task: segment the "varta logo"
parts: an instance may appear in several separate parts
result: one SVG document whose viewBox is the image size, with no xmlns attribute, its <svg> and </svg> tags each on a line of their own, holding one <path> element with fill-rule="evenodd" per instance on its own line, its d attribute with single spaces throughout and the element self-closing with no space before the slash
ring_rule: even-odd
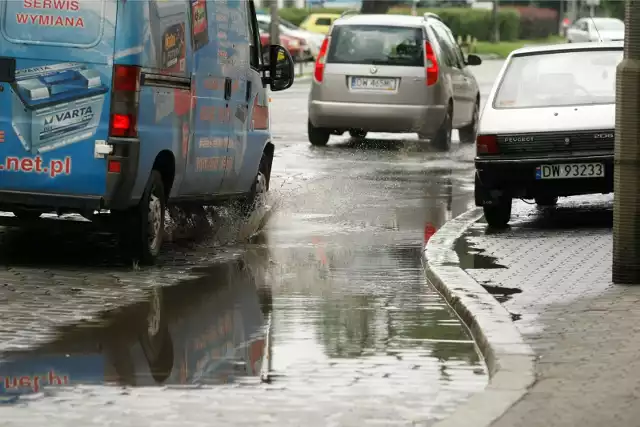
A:
<svg viewBox="0 0 640 427">
<path fill-rule="evenodd" d="M 88 119 L 93 115 L 92 108 L 89 106 L 80 108 L 59 113 L 45 118 L 44 121 L 44 126 L 56 124 L 70 120 L 77 119 Z"/>
</svg>

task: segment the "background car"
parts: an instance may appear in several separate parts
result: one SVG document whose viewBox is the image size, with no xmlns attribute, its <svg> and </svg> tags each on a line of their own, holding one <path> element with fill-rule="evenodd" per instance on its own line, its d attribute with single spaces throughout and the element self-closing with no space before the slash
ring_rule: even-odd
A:
<svg viewBox="0 0 640 427">
<path fill-rule="evenodd" d="M 282 34 L 279 35 L 280 41 L 280 45 L 284 46 L 289 52 L 294 60 L 310 55 L 309 50 L 304 40 Z M 270 44 L 270 34 L 267 32 L 260 29 L 260 39 L 263 55 L 268 55 L 269 51 L 268 47 Z M 265 56 L 265 61 L 268 60 Z"/>
<path fill-rule="evenodd" d="M 582 42 L 613 41 L 624 41 L 625 23 L 617 18 L 582 18 L 578 20 L 571 26 L 567 30 L 567 42 L 571 43 Z"/>
<path fill-rule="evenodd" d="M 541 207 L 555 206 L 559 197 L 588 194 L 605 194 L 613 191 L 613 162 L 615 138 L 615 122 L 616 68 L 623 58 L 623 42 L 562 44 L 524 48 L 514 51 L 507 60 L 490 94 L 481 116 L 476 147 L 475 204 L 483 207 L 486 222 L 493 227 L 500 228 L 506 226 L 510 219 L 513 198 L 532 199 Z"/>
<path fill-rule="evenodd" d="M 300 28 L 315 33 L 324 34 L 328 34 L 329 31 L 333 22 L 340 18 L 341 14 L 323 13 L 313 13 L 308 15 L 300 25 Z"/>
<path fill-rule="evenodd" d="M 288 21 L 279 18 L 279 29 L 280 33 L 289 36 L 304 40 L 308 46 L 309 54 L 305 59 L 312 60 L 316 58 L 325 36 L 322 34 L 314 33 L 301 29 Z M 259 14 L 257 17 L 258 25 L 260 29 L 268 33 L 270 30 L 271 16 L 264 14 Z"/>
<path fill-rule="evenodd" d="M 312 145 L 326 145 L 331 134 L 339 135 L 348 130 L 353 137 L 363 138 L 370 132 L 418 133 L 420 138 L 429 140 L 440 149 L 448 150 L 451 145 L 452 129 L 459 129 L 461 143 L 474 143 L 480 107 L 479 86 L 467 66 L 481 64 L 480 58 L 474 55 L 465 57 L 448 27 L 436 15 L 428 14 L 423 17 L 392 15 L 352 15 L 336 20 L 330 34 L 324 42 L 316 63 L 309 99 L 308 137 Z"/>
</svg>

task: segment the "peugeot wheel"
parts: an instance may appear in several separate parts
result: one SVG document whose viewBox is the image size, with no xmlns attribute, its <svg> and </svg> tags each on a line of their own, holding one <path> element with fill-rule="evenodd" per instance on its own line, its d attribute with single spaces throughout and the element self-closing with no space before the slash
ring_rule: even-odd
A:
<svg viewBox="0 0 640 427">
<path fill-rule="evenodd" d="M 512 201 L 511 197 L 502 196 L 491 205 L 483 206 L 484 215 L 487 222 L 490 227 L 500 229 L 505 228 L 508 224 L 510 220 L 512 207 Z"/>
</svg>

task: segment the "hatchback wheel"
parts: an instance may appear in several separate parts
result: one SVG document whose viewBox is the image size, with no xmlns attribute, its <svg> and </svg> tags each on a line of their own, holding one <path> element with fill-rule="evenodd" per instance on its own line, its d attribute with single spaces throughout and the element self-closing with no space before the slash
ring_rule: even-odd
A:
<svg viewBox="0 0 640 427">
<path fill-rule="evenodd" d="M 433 141 L 434 146 L 439 149 L 445 151 L 450 150 L 451 146 L 451 141 L 453 125 L 452 115 L 451 107 L 448 108 L 442 124 L 439 129 Z"/>
<path fill-rule="evenodd" d="M 464 127 L 459 129 L 460 142 L 464 144 L 475 144 L 479 120 L 479 105 L 478 101 L 476 101 L 472 115 L 472 121 L 468 125 Z"/>
<path fill-rule="evenodd" d="M 549 207 L 554 206 L 556 205 L 558 201 L 558 197 L 544 196 L 540 197 L 535 197 L 535 202 L 538 206 L 543 207 Z"/>
<path fill-rule="evenodd" d="M 361 139 L 365 138 L 368 132 L 363 130 L 357 129 L 353 129 L 355 130 L 350 130 L 349 133 L 352 138 Z"/>
<path fill-rule="evenodd" d="M 490 227 L 495 228 L 505 228 L 508 224 L 510 220 L 512 207 L 512 198 L 504 196 L 496 200 L 494 204 L 485 206 L 483 208 L 485 218 Z"/>
<path fill-rule="evenodd" d="M 324 146 L 328 143 L 330 136 L 330 131 L 326 129 L 316 127 L 308 120 L 308 137 L 311 144 L 315 146 Z"/>
</svg>

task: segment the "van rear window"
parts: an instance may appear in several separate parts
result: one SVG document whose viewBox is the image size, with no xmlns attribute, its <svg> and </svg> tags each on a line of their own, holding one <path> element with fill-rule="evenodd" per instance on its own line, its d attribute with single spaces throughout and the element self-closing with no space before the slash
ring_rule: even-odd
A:
<svg viewBox="0 0 640 427">
<path fill-rule="evenodd" d="M 99 43 L 103 32 L 105 0 L 7 0 L 0 3 L 4 3 L 1 29 L 5 38 L 14 43 L 80 47 L 85 48 L 94 46 Z"/>
<path fill-rule="evenodd" d="M 326 62 L 337 63 L 380 65 L 415 66 L 424 66 L 423 33 L 420 28 L 389 26 L 351 25 L 344 25 L 333 28 L 330 49 Z"/>
</svg>

